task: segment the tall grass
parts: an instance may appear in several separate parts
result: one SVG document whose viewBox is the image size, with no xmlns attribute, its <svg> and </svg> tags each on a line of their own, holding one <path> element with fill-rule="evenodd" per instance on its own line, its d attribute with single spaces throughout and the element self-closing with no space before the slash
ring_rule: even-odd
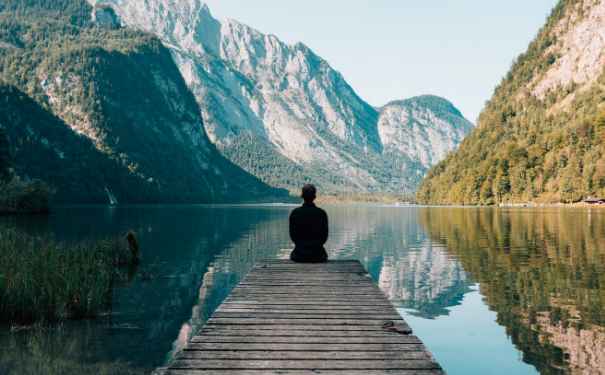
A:
<svg viewBox="0 0 605 375">
<path fill-rule="evenodd" d="M 85 318 L 95 316 L 105 308 L 111 305 L 114 287 L 119 277 L 119 267 L 125 264 L 126 256 L 126 245 L 121 238 L 92 240 L 70 243 L 57 243 L 50 237 L 34 235 L 15 229 L 0 229 L 0 321 L 39 322 L 49 322 L 69 318 Z"/>
</svg>

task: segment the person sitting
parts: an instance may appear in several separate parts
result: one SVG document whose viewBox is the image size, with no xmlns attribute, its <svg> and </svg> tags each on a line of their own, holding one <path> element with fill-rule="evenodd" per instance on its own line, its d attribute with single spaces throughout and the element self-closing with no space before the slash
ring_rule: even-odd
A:
<svg viewBox="0 0 605 375">
<path fill-rule="evenodd" d="M 313 203 L 316 197 L 316 187 L 312 184 L 308 184 L 303 187 L 301 196 L 304 201 L 301 207 L 294 209 L 291 213 L 289 219 L 289 226 L 290 238 L 294 243 L 295 247 L 290 256 L 291 261 L 305 263 L 318 263 L 327 261 L 328 256 L 324 246 L 328 238 L 328 217 L 326 212 Z"/>
</svg>

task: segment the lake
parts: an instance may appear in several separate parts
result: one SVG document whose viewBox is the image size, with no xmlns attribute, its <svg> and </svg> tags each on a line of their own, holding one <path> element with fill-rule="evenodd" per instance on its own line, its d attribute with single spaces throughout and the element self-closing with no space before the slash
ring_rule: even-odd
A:
<svg viewBox="0 0 605 375">
<path fill-rule="evenodd" d="M 443 367 L 447 374 L 605 374 L 605 209 L 593 208 L 476 208 L 393 206 L 325 206 L 330 222 L 330 237 L 326 246 L 331 259 L 359 259 Z M 137 374 L 161 373 L 257 261 L 268 258 L 288 258 L 292 246 L 288 236 L 288 217 L 293 205 L 212 205 L 204 206 L 57 206 L 49 217 L 0 217 L 0 225 L 53 234 L 58 240 L 67 241 L 79 238 L 123 234 L 130 228 L 136 232 L 144 258 L 133 281 L 119 285 L 111 311 L 97 319 L 66 323 L 40 330 L 10 333 L 10 325 L 0 325 L 0 374 L 78 374 L 82 373 Z"/>
</svg>

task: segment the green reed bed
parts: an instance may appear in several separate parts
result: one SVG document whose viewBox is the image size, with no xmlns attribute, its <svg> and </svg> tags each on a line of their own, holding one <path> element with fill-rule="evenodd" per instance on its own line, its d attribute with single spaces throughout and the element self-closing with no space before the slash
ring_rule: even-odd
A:
<svg viewBox="0 0 605 375">
<path fill-rule="evenodd" d="M 96 315 L 111 304 L 114 287 L 120 278 L 120 268 L 126 263 L 126 244 L 119 238 L 91 240 L 69 243 L 57 243 L 52 238 L 35 235 L 14 229 L 0 230 L 0 321 L 37 322 L 49 322 L 69 318 L 77 319 L 91 317 Z"/>
</svg>

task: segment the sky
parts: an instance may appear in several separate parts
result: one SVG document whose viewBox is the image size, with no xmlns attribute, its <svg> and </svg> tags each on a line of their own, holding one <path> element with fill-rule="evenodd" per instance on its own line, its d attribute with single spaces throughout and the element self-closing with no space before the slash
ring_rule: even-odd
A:
<svg viewBox="0 0 605 375">
<path fill-rule="evenodd" d="M 524 52 L 546 20 L 557 0 L 349 0 L 206 0 L 212 15 L 221 21 L 231 18 L 257 29 L 266 34 L 273 34 L 287 44 L 302 42 L 323 58 L 335 69 L 339 71 L 362 99 L 374 106 L 379 107 L 391 101 L 426 94 L 442 96 L 450 101 L 473 123 L 516 57 Z"/>
</svg>

